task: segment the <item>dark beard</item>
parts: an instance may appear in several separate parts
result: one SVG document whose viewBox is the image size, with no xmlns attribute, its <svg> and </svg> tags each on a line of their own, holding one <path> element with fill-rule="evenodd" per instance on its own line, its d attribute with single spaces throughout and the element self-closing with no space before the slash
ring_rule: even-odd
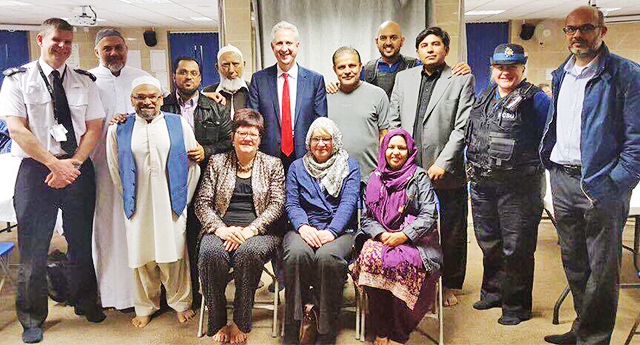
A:
<svg viewBox="0 0 640 345">
<path fill-rule="evenodd" d="M 193 95 L 199 90 L 196 88 L 192 90 L 182 89 L 178 89 L 178 92 L 180 96 L 183 100 L 188 100 L 193 97 Z"/>
</svg>

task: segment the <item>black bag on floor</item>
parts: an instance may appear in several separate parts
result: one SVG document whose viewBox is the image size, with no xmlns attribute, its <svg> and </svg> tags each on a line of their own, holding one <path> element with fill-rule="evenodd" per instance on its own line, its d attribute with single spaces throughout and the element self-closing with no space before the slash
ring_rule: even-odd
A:
<svg viewBox="0 0 640 345">
<path fill-rule="evenodd" d="M 65 253 L 56 250 L 48 256 L 48 260 L 46 269 L 46 273 L 48 290 L 48 296 L 53 300 L 57 302 L 71 304 L 72 299 L 69 269 L 70 268 L 70 264 Z"/>
</svg>

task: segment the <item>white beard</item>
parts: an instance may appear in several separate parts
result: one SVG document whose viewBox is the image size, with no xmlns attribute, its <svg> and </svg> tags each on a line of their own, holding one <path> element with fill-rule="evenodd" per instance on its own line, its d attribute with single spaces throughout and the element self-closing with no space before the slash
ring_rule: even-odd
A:
<svg viewBox="0 0 640 345">
<path fill-rule="evenodd" d="M 238 77 L 234 79 L 228 79 L 225 77 L 221 75 L 220 86 L 220 88 L 228 92 L 233 93 L 234 93 L 244 86 L 245 84 L 241 78 L 242 77 Z"/>
</svg>

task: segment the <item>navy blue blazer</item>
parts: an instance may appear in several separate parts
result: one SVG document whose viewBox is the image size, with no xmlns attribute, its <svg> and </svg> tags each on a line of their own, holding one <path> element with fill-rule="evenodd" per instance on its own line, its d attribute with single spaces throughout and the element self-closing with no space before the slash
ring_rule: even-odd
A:
<svg viewBox="0 0 640 345">
<path fill-rule="evenodd" d="M 309 225 L 321 230 L 328 230 L 334 234 L 336 238 L 346 233 L 350 233 L 357 229 L 357 211 L 361 179 L 358 161 L 353 158 L 348 158 L 349 174 L 344 180 L 339 195 L 335 198 L 321 189 L 318 181 L 307 172 L 302 159 L 298 159 L 291 164 L 287 175 L 285 187 L 286 191 L 286 197 L 285 208 L 295 232 L 303 225 Z"/>
<path fill-rule="evenodd" d="M 277 157 L 281 157 L 281 138 L 280 107 L 278 99 L 277 78 L 277 67 L 275 65 L 254 73 L 251 80 L 249 90 L 249 102 L 248 107 L 259 111 L 264 118 L 265 132 L 259 149 L 266 154 Z M 296 158 L 301 158 L 306 153 L 305 138 L 311 124 L 317 117 L 327 117 L 327 106 L 324 77 L 313 71 L 304 68 L 298 65 L 298 74 L 294 126 L 294 150 Z"/>
</svg>

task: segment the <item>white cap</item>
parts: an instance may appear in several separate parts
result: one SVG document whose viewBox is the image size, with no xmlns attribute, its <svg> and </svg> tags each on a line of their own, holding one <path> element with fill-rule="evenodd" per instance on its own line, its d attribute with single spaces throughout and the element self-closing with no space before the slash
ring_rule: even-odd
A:
<svg viewBox="0 0 640 345">
<path fill-rule="evenodd" d="M 162 88 L 160 83 L 158 79 L 150 76 L 144 76 L 136 78 L 132 81 L 131 88 L 133 90 L 137 87 L 144 84 L 149 85 L 155 86 L 159 90 L 162 92 Z"/>
<path fill-rule="evenodd" d="M 217 59 L 220 60 L 221 56 L 226 53 L 229 52 L 233 52 L 237 54 L 243 59 L 243 56 L 241 52 L 238 48 L 230 44 L 225 46 L 219 50 L 217 55 Z"/>
</svg>

